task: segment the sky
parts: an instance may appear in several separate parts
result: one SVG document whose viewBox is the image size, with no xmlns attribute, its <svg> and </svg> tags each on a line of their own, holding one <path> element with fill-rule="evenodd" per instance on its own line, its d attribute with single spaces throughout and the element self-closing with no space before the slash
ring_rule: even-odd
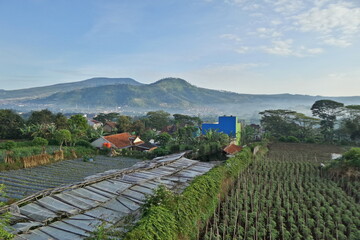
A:
<svg viewBox="0 0 360 240">
<path fill-rule="evenodd" d="M 0 0 L 0 89 L 17 89 L 83 80 L 94 77 L 129 77 L 143 83 L 150 83 L 166 77 L 180 77 L 199 87 L 231 91 L 240 93 L 263 94 L 285 93 L 330 96 L 360 96 L 360 0 L 354 0 L 120 0 Z"/>
</svg>

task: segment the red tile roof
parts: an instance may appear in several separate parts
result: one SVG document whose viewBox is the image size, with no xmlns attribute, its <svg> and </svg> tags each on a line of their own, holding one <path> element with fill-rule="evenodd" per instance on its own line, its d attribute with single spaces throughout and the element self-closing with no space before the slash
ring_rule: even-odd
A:
<svg viewBox="0 0 360 240">
<path fill-rule="evenodd" d="M 234 154 L 242 150 L 242 147 L 234 144 L 232 144 L 228 145 L 228 146 L 224 148 L 224 152 L 226 152 L 228 154 Z"/>
<path fill-rule="evenodd" d="M 140 141 L 136 143 L 134 143 L 134 141 L 136 138 L 136 136 L 134 136 L 129 133 L 119 133 L 121 134 L 117 134 L 106 136 L 103 138 L 105 139 L 113 144 L 118 148 L 122 148 L 139 145 L 145 143 L 142 141 Z"/>
</svg>

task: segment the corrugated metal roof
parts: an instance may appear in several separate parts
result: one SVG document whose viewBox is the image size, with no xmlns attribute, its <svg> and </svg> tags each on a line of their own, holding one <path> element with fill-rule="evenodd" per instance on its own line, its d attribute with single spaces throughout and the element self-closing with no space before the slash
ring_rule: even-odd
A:
<svg viewBox="0 0 360 240">
<path fill-rule="evenodd" d="M 212 164 L 188 159 L 184 157 L 184 154 L 176 154 L 154 159 L 151 161 L 146 161 L 138 163 L 130 168 L 104 174 L 100 174 L 89 178 L 86 181 L 69 186 L 53 190 L 47 194 L 41 193 L 41 195 L 33 198 L 28 198 L 26 203 L 20 202 L 23 206 L 19 207 L 12 205 L 12 227 L 17 235 L 15 239 L 20 240 L 47 239 L 84 239 L 99 226 L 104 223 L 111 225 L 121 220 L 126 216 L 137 211 L 144 202 L 147 194 L 152 194 L 154 189 L 159 185 L 162 184 L 175 191 L 180 192 L 186 187 L 193 178 L 203 174 L 212 168 Z"/>
</svg>

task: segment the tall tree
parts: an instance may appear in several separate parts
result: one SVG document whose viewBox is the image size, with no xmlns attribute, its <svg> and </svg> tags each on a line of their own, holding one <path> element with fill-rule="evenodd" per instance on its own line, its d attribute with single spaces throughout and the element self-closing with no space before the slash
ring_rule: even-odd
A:
<svg viewBox="0 0 360 240">
<path fill-rule="evenodd" d="M 14 111 L 7 109 L 1 109 L 0 112 L 0 138 L 3 139 L 16 139 L 21 138 L 22 134 L 20 129 L 24 126 L 24 121 L 21 116 L 14 112 Z"/>
<path fill-rule="evenodd" d="M 278 138 L 284 136 L 294 136 L 296 135 L 299 128 L 299 127 L 294 121 L 294 117 L 296 113 L 295 111 L 279 109 L 277 110 L 266 110 L 258 114 L 262 115 L 261 120 L 261 124 L 265 131 L 269 133 L 273 136 Z"/>
<path fill-rule="evenodd" d="M 42 109 L 44 110 L 36 111 L 31 112 L 31 113 L 27 122 L 29 124 L 49 124 L 53 123 L 54 119 L 54 114 L 53 116 L 52 112 L 47 109 Z"/>
<path fill-rule="evenodd" d="M 72 115 L 68 121 L 68 125 L 70 126 L 74 126 L 78 129 L 82 130 L 83 131 L 87 130 L 89 127 L 88 123 L 86 118 L 80 114 L 75 114 L 77 115 Z"/>
<path fill-rule="evenodd" d="M 193 126 L 197 126 L 201 125 L 202 121 L 199 117 L 195 117 L 187 115 L 179 114 L 175 114 L 173 115 L 175 124 L 176 124 L 181 127 L 183 127 L 187 125 Z"/>
<path fill-rule="evenodd" d="M 145 126 L 144 122 L 140 120 L 137 120 L 132 123 L 131 130 L 129 131 L 134 132 L 135 132 L 136 135 L 141 136 L 145 131 Z"/>
<path fill-rule="evenodd" d="M 66 129 L 68 125 L 67 126 L 67 121 L 68 121 L 67 117 L 61 113 L 57 113 L 54 117 L 54 123 L 56 127 L 56 129 Z"/>
<path fill-rule="evenodd" d="M 118 129 L 118 131 L 121 133 L 125 132 L 129 132 L 131 129 L 132 125 L 132 121 L 131 117 L 123 115 L 122 115 L 120 116 L 119 117 L 117 121 Z"/>
<path fill-rule="evenodd" d="M 111 121 L 115 121 L 119 118 L 120 114 L 115 112 L 110 112 L 112 113 L 101 113 L 94 117 L 93 119 L 97 121 L 102 122 L 104 125 L 107 122 Z"/>
<path fill-rule="evenodd" d="M 170 115 L 169 113 L 162 110 L 158 111 L 151 111 L 146 114 L 148 115 L 146 115 L 149 121 L 148 123 L 150 128 L 155 128 L 156 130 L 160 130 L 171 123 Z"/>
<path fill-rule="evenodd" d="M 345 104 L 330 100 L 318 100 L 313 104 L 311 108 L 312 112 L 313 115 L 319 117 L 321 120 L 320 125 L 321 131 L 324 137 L 325 141 L 330 142 L 334 141 L 333 140 L 334 134 L 334 127 L 336 120 L 341 114 L 343 110 L 344 105 Z"/>
<path fill-rule="evenodd" d="M 60 150 L 62 150 L 62 148 L 63 144 L 71 141 L 71 134 L 69 130 L 65 129 L 61 129 L 61 130 L 56 131 L 55 135 L 55 139 L 60 143 Z"/>
</svg>

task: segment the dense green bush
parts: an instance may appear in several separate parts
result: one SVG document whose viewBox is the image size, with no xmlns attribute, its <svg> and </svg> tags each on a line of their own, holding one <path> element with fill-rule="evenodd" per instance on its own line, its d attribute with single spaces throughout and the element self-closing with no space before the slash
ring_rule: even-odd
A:
<svg viewBox="0 0 360 240">
<path fill-rule="evenodd" d="M 341 159 L 342 163 L 349 166 L 359 168 L 360 170 L 360 148 L 351 148 L 350 150 L 345 153 Z"/>
<path fill-rule="evenodd" d="M 160 189 L 154 197 L 149 200 L 153 202 L 147 203 L 145 210 L 141 219 L 138 223 L 132 230 L 128 232 L 125 238 L 127 240 L 143 239 L 150 240 L 155 239 L 159 240 L 178 239 L 189 239 L 196 238 L 198 232 L 213 213 L 217 206 L 221 196 L 225 194 L 236 176 L 250 164 L 252 160 L 252 156 L 250 148 L 246 148 L 234 157 L 229 159 L 223 164 L 215 167 L 205 174 L 194 179 L 190 186 L 187 187 L 181 195 L 172 195 Z"/>
<path fill-rule="evenodd" d="M 45 139 L 41 137 L 36 137 L 32 140 L 32 144 L 35 146 L 47 146 L 48 144 L 48 140 Z"/>
<path fill-rule="evenodd" d="M 89 148 L 93 148 L 93 147 L 88 141 L 82 140 L 78 140 L 75 145 L 78 146 L 86 147 Z"/>
</svg>

